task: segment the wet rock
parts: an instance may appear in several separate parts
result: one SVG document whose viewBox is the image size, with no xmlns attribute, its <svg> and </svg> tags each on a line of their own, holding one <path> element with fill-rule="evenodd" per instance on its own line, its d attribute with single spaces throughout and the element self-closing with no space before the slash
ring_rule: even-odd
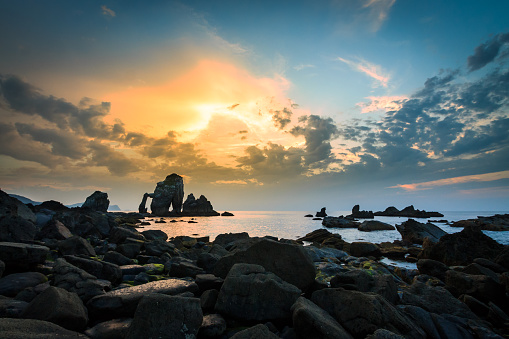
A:
<svg viewBox="0 0 509 339">
<path fill-rule="evenodd" d="M 145 237 L 145 239 L 150 241 L 157 240 L 161 240 L 165 241 L 168 239 L 168 235 L 164 232 L 160 230 L 147 230 L 140 233 Z"/>
<path fill-rule="evenodd" d="M 22 273 L 14 273 L 6 276 L 0 279 L 0 295 L 10 297 L 14 297 L 20 292 L 29 287 L 33 287 L 45 282 L 49 279 L 44 275 L 38 272 L 24 272 Z"/>
<path fill-rule="evenodd" d="M 324 217 L 322 221 L 322 225 L 329 228 L 358 228 L 359 224 L 358 222 L 353 221 L 353 220 L 342 217 L 342 216 L 338 217 L 326 216 L 328 217 Z"/>
<path fill-rule="evenodd" d="M 420 274 L 424 274 L 432 276 L 437 278 L 445 282 L 445 274 L 449 269 L 449 267 L 441 262 L 435 260 L 429 259 L 421 259 L 417 261 L 417 267 Z"/>
<path fill-rule="evenodd" d="M 22 314 L 23 318 L 42 320 L 51 322 L 61 326 L 69 330 L 77 331 L 81 331 L 85 329 L 88 322 L 88 313 L 82 301 L 77 294 L 69 292 L 61 288 L 51 286 L 35 298 L 28 306 Z"/>
<path fill-rule="evenodd" d="M 213 244 L 221 246 L 225 248 L 230 244 L 236 241 L 241 240 L 249 239 L 249 235 L 246 231 L 241 233 L 228 233 L 220 234 L 214 239 Z"/>
<path fill-rule="evenodd" d="M 137 306 L 142 297 L 151 293 L 155 293 L 171 295 L 175 295 L 186 292 L 194 292 L 198 291 L 198 286 L 193 282 L 177 279 L 169 279 L 150 282 L 145 284 L 111 291 L 93 298 L 86 304 L 91 316 L 103 319 L 108 319 L 133 316 Z"/>
<path fill-rule="evenodd" d="M 96 256 L 96 252 L 90 243 L 85 239 L 79 236 L 73 236 L 65 240 L 60 241 L 58 244 L 58 249 L 62 255 L 82 255 L 90 257 Z"/>
<path fill-rule="evenodd" d="M 371 231 L 388 230 L 395 230 L 395 227 L 389 224 L 382 222 L 374 220 L 367 220 L 363 222 L 358 227 L 359 231 L 363 231 L 367 232 Z"/>
<path fill-rule="evenodd" d="M 81 207 L 83 209 L 87 208 L 88 209 L 95 211 L 103 212 L 107 212 L 109 205 L 110 201 L 108 199 L 108 194 L 100 191 L 95 191 L 93 194 L 86 198 L 86 200 Z"/>
<path fill-rule="evenodd" d="M 423 244 L 424 238 L 428 238 L 432 242 L 436 242 L 443 236 L 447 234 L 447 233 L 438 227 L 430 223 L 424 224 L 411 219 L 401 224 L 396 226 L 396 228 L 401 235 L 404 243 L 413 244 Z"/>
<path fill-rule="evenodd" d="M 310 257 L 305 250 L 301 246 L 281 243 L 265 239 L 256 242 L 245 250 L 241 250 L 223 257 L 218 261 L 214 269 L 214 275 L 225 278 L 228 273 L 235 263 L 244 263 L 255 264 L 263 266 L 266 270 L 275 274 L 285 281 L 304 291 L 313 284 L 316 273 L 314 265 Z"/>
<path fill-rule="evenodd" d="M 293 304 L 300 295 L 301 291 L 296 287 L 284 281 L 273 273 L 266 271 L 261 265 L 247 264 L 235 264 L 231 269 L 221 288 L 215 308 L 217 312 L 237 319 L 250 320 L 269 320 L 282 319 L 290 317 L 290 309 Z"/>
<path fill-rule="evenodd" d="M 233 335 L 230 339 L 250 339 L 257 338 L 274 339 L 278 339 L 279 337 L 273 333 L 268 329 L 268 327 L 263 324 L 259 324 L 254 326 L 253 326 L 244 330 L 240 331 Z"/>
<path fill-rule="evenodd" d="M 130 326 L 132 322 L 132 318 L 123 318 L 119 319 L 115 319 L 108 321 L 99 323 L 93 327 L 88 329 L 84 332 L 89 338 L 96 339 L 102 339 L 106 338 L 111 339 L 124 339 Z"/>
<path fill-rule="evenodd" d="M 147 337 L 150 338 L 184 338 L 182 339 L 195 338 L 203 321 L 203 315 L 198 298 L 187 298 L 157 294 L 151 294 L 142 298 L 137 308 L 131 325 L 125 339 L 131 339 Z"/>
<path fill-rule="evenodd" d="M 317 291 L 312 294 L 312 301 L 330 314 L 354 337 L 359 338 L 363 338 L 379 329 L 386 329 L 394 333 L 414 338 L 424 338 L 425 335 L 422 330 L 418 329 L 412 321 L 381 296 L 373 293 L 364 293 L 357 291 L 330 288 Z"/>
<path fill-rule="evenodd" d="M 484 234 L 481 230 L 471 227 L 467 227 L 460 232 L 452 234 L 448 234 L 444 236 L 435 244 L 429 241 L 424 241 L 422 251 L 419 256 L 420 259 L 432 259 L 440 261 L 449 266 L 468 265 L 476 258 L 485 258 L 493 261 L 505 247 Z"/>
<path fill-rule="evenodd" d="M 300 296 L 291 308 L 292 314 L 293 325 L 298 338 L 331 338 L 344 339 L 353 338 L 331 315 L 308 299 L 301 297 Z"/>
<path fill-rule="evenodd" d="M 208 338 L 217 338 L 221 336 L 226 330 L 227 325 L 225 319 L 219 314 L 210 314 L 204 316 L 202 324 L 199 331 L 199 335 Z"/>
<path fill-rule="evenodd" d="M 68 330 L 60 326 L 50 322 L 32 319 L 16 319 L 0 318 L 0 332 L 4 338 L 16 339 L 35 338 L 41 339 L 60 338 L 88 339 L 87 336 L 77 332 Z"/>
<path fill-rule="evenodd" d="M 381 256 L 381 252 L 379 247 L 375 244 L 368 242 L 352 242 L 350 245 L 350 253 L 352 256 L 359 257 L 369 257 L 367 256 L 379 257 Z"/>
</svg>

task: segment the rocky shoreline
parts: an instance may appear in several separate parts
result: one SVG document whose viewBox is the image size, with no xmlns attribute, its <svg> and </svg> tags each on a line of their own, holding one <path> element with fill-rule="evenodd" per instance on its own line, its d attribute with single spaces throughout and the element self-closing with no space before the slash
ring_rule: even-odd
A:
<svg viewBox="0 0 509 339">
<path fill-rule="evenodd" d="M 181 236 L 169 239 L 164 232 L 157 230 L 142 231 L 138 227 L 145 215 L 137 213 L 110 213 L 92 208 L 69 209 L 56 202 L 47 202 L 31 209 L 0 190 L 0 333 L 6 338 L 326 338 L 500 338 L 509 335 L 509 246 L 501 245 L 483 234 L 480 227 L 470 224 L 457 234 L 442 234 L 431 225 L 409 220 L 397 226 L 403 240 L 392 243 L 346 242 L 338 235 L 321 228 L 298 240 L 280 239 L 273 237 L 250 237 L 248 233 L 221 234 L 214 239 Z M 417 270 L 385 265 L 378 260 L 383 256 L 417 262 Z M 366 224 L 365 228 L 375 232 L 380 226 Z"/>
</svg>

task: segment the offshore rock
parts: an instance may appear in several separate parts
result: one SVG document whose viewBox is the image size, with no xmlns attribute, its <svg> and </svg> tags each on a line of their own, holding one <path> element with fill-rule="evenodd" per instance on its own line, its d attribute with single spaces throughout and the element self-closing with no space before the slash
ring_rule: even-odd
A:
<svg viewBox="0 0 509 339">
<path fill-rule="evenodd" d="M 110 201 L 108 199 L 108 194 L 100 191 L 95 191 L 93 194 L 86 198 L 86 200 L 81 207 L 82 208 L 87 208 L 96 211 L 103 212 L 107 212 L 109 205 Z"/>
<path fill-rule="evenodd" d="M 319 212 L 316 212 L 315 217 L 320 217 L 322 218 L 327 216 L 326 209 L 324 206 Z"/>
<path fill-rule="evenodd" d="M 211 203 L 207 199 L 203 194 L 197 200 L 192 193 L 188 195 L 186 200 L 183 204 L 183 208 L 182 213 L 183 215 L 196 216 L 219 216 L 220 214 L 214 210 Z"/>
<path fill-rule="evenodd" d="M 360 207 L 359 205 L 355 205 L 352 209 L 352 214 L 346 217 L 354 218 L 365 219 L 373 219 L 374 217 L 374 215 L 372 211 L 360 211 Z"/>
<path fill-rule="evenodd" d="M 341 216 L 339 217 L 325 216 L 322 222 L 322 225 L 329 228 L 358 228 L 359 224 L 359 223 L 354 221 L 350 219 L 345 218 Z"/>
<path fill-rule="evenodd" d="M 451 227 L 462 227 L 471 226 L 479 228 L 482 230 L 497 231 L 509 231 L 509 214 L 505 214 L 501 215 L 497 214 L 492 216 L 487 217 L 479 216 L 475 219 L 462 220 L 452 223 Z"/>
<path fill-rule="evenodd" d="M 182 207 L 184 192 L 184 187 L 183 178 L 175 173 L 167 176 L 164 181 L 158 182 L 156 187 L 153 193 L 145 193 L 142 202 L 139 207 L 140 213 L 146 212 L 145 204 L 147 197 L 153 198 L 150 206 L 152 214 L 159 216 L 165 216 L 170 215 L 170 207 L 173 207 L 172 214 L 180 214 Z"/>
<path fill-rule="evenodd" d="M 401 224 L 396 226 L 397 230 L 401 235 L 404 243 L 415 244 L 423 244 L 424 238 L 428 238 L 432 242 L 436 242 L 443 236 L 447 234 L 447 233 L 438 227 L 430 223 L 424 224 L 425 223 L 420 223 L 412 219 L 410 219 L 405 222 Z"/>
<path fill-rule="evenodd" d="M 382 222 L 374 220 L 367 220 L 363 222 L 358 227 L 359 231 L 366 231 L 364 232 L 383 230 L 395 230 L 395 227 L 389 224 Z"/>
<path fill-rule="evenodd" d="M 436 212 L 429 212 L 422 210 L 415 209 L 413 205 L 411 205 L 406 207 L 400 211 L 393 206 L 388 207 L 384 212 L 379 211 L 374 213 L 374 216 L 396 216 L 401 217 L 420 218 L 443 217 L 443 214 Z"/>
</svg>

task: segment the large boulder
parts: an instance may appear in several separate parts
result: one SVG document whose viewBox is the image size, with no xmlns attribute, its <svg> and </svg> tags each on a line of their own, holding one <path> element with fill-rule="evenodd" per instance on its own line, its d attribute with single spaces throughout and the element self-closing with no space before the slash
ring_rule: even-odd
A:
<svg viewBox="0 0 509 339">
<path fill-rule="evenodd" d="M 268 327 L 263 324 L 259 324 L 243 330 L 238 332 L 231 337 L 230 339 L 253 339 L 257 338 L 272 339 L 278 339 L 279 337 L 275 334 L 270 331 Z"/>
<path fill-rule="evenodd" d="M 371 292 L 379 294 L 393 304 L 396 304 L 399 300 L 398 291 L 398 287 L 392 275 L 386 274 L 377 274 L 373 275 L 362 269 L 358 269 L 340 273 L 331 279 L 330 283 L 331 287 L 336 288 L 340 287 L 351 290 L 357 290 L 363 292 Z"/>
<path fill-rule="evenodd" d="M 42 239 L 49 239 L 64 240 L 72 237 L 72 234 L 68 228 L 61 222 L 57 220 L 51 220 L 42 227 L 38 233 L 37 238 Z"/>
<path fill-rule="evenodd" d="M 197 200 L 192 193 L 188 195 L 186 200 L 183 204 L 183 208 L 182 213 L 183 215 L 196 216 L 219 216 L 220 214 L 214 210 L 212 205 L 203 194 Z"/>
<path fill-rule="evenodd" d="M 331 315 L 311 301 L 303 297 L 299 297 L 291 308 L 293 324 L 296 334 L 298 338 L 315 338 L 346 339 L 353 338 Z"/>
<path fill-rule="evenodd" d="M 447 234 L 447 233 L 438 227 L 430 223 L 424 224 L 411 219 L 401 224 L 396 226 L 396 228 L 401 235 L 403 242 L 410 244 L 423 244 L 424 238 L 428 238 L 431 242 L 436 242 L 443 236 Z"/>
<path fill-rule="evenodd" d="M 95 236 L 93 237 L 103 238 L 109 236 L 111 229 L 115 224 L 115 221 L 106 213 L 97 211 L 90 209 L 73 208 L 68 210 L 59 211 L 54 214 L 53 219 L 59 221 L 67 227 L 72 234 L 84 237 Z"/>
<path fill-rule="evenodd" d="M 191 338 L 195 338 L 202 323 L 203 317 L 199 298 L 189 298 L 159 294 L 149 294 L 141 299 L 135 313 L 134 318 L 125 339 L 150 338 L 180 338 L 184 339 Z"/>
<path fill-rule="evenodd" d="M 150 206 L 152 214 L 159 216 L 166 216 L 170 214 L 170 206 L 174 207 L 172 211 L 175 215 L 181 212 L 184 194 L 184 187 L 183 178 L 174 173 L 167 176 L 164 181 L 158 182 L 154 192 L 149 194 L 145 193 L 143 201 L 146 201 L 146 197 L 153 198 Z M 145 210 L 145 207 L 142 201 L 143 206 L 140 204 L 139 210 Z"/>
<path fill-rule="evenodd" d="M 485 258 L 493 261 L 503 250 L 504 246 L 484 234 L 480 229 L 473 227 L 466 227 L 461 232 L 445 235 L 436 243 L 429 241 L 423 242 L 423 248 L 419 256 L 420 259 L 432 259 L 440 261 L 449 266 L 462 265 L 469 265 L 476 258 Z"/>
<path fill-rule="evenodd" d="M 329 228 L 358 228 L 359 224 L 359 223 L 352 220 L 353 219 L 348 219 L 341 216 L 339 217 L 327 216 L 325 217 L 324 217 L 322 221 L 322 225 Z"/>
<path fill-rule="evenodd" d="M 419 259 L 416 264 L 420 274 L 424 274 L 435 277 L 445 282 L 445 274 L 450 268 L 442 262 L 431 259 Z"/>
<path fill-rule="evenodd" d="M 397 334 L 413 338 L 425 338 L 424 332 L 415 326 L 415 323 L 392 305 L 384 298 L 378 294 L 347 290 L 340 288 L 328 288 L 315 291 L 312 295 L 312 301 L 330 314 L 351 334 L 356 338 L 363 338 L 380 328 L 388 330 Z"/>
<path fill-rule="evenodd" d="M 367 232 L 371 231 L 388 230 L 395 230 L 395 227 L 387 223 L 382 222 L 374 220 L 367 220 L 363 222 L 358 227 L 359 231 L 363 231 Z"/>
<path fill-rule="evenodd" d="M 186 292 L 194 292 L 198 291 L 198 286 L 193 282 L 177 279 L 169 279 L 163 280 L 155 281 L 144 284 L 111 291 L 93 298 L 87 304 L 91 316 L 104 319 L 110 319 L 124 317 L 133 317 L 137 306 L 142 297 L 151 293 L 155 293 L 171 295 L 175 295 Z"/>
<path fill-rule="evenodd" d="M 350 245 L 350 253 L 352 256 L 359 257 L 366 257 L 368 256 L 379 257 L 381 256 L 381 252 L 379 247 L 375 244 L 368 242 L 352 242 Z"/>
<path fill-rule="evenodd" d="M 44 263 L 50 251 L 48 247 L 44 246 L 20 243 L 0 242 L 0 260 L 4 262 L 8 269 L 15 267 L 25 269 L 28 267 Z"/>
<path fill-rule="evenodd" d="M 86 198 L 86 200 L 81 207 L 83 209 L 87 208 L 96 211 L 103 212 L 107 212 L 109 205 L 110 201 L 108 199 L 108 194 L 100 191 L 95 191 L 93 194 Z"/>
<path fill-rule="evenodd" d="M 8 195 L 8 194 L 1 190 L 0 191 L 0 218 L 8 216 L 15 217 L 19 217 L 28 221 L 35 223 L 36 219 L 35 215 L 27 206 L 17 199 Z"/>
<path fill-rule="evenodd" d="M 352 218 L 365 219 L 373 219 L 374 217 L 374 215 L 372 211 L 367 211 L 363 210 L 361 211 L 359 205 L 355 205 L 352 209 L 352 214 L 346 217 Z"/>
<path fill-rule="evenodd" d="M 275 320 L 289 318 L 291 315 L 291 307 L 300 295 L 301 291 L 296 287 L 284 281 L 273 273 L 266 271 L 261 265 L 247 264 L 235 264 L 231 269 L 222 286 L 216 303 L 215 310 L 220 313 L 237 319 L 262 321 L 263 320 Z"/>
<path fill-rule="evenodd" d="M 504 285 L 501 284 L 488 275 L 474 275 L 450 270 L 446 272 L 445 281 L 447 288 L 457 296 L 462 295 L 469 295 L 485 303 L 493 302 L 499 305 L 504 306 L 508 304 Z M 498 280 L 498 276 L 494 278 Z"/>
<path fill-rule="evenodd" d="M 0 218 L 0 241 L 13 242 L 30 242 L 34 240 L 37 234 L 37 229 L 34 223 L 19 216 L 11 216 L 13 215 Z"/>
<path fill-rule="evenodd" d="M 74 292 L 85 302 L 98 295 L 105 293 L 104 289 L 109 286 L 105 285 L 104 282 L 99 281 L 96 277 L 77 267 L 69 263 L 63 259 L 57 259 L 53 270 L 54 278 L 54 286 L 62 288 L 70 292 Z"/>
<path fill-rule="evenodd" d="M 26 288 L 35 286 L 48 281 L 47 277 L 41 273 L 37 272 L 23 272 L 21 273 L 14 273 L 6 276 L 0 279 L 0 295 L 11 297 L 15 296 Z"/>
<path fill-rule="evenodd" d="M 58 247 L 61 254 L 66 255 L 82 255 L 90 257 L 96 256 L 96 252 L 89 242 L 85 239 L 79 236 L 73 236 L 64 240 L 63 240 L 58 243 Z"/>
<path fill-rule="evenodd" d="M 281 243 L 267 239 L 261 239 L 249 247 L 245 250 L 241 250 L 223 257 L 217 262 L 214 271 L 214 275 L 225 278 L 235 263 L 245 263 L 261 265 L 268 271 L 272 272 L 287 282 L 294 285 L 305 292 L 314 282 L 316 272 L 315 267 L 308 253 L 300 246 L 291 244 Z"/>
<path fill-rule="evenodd" d="M 77 332 L 68 330 L 60 326 L 50 322 L 32 319 L 18 319 L 0 318 L 0 332 L 3 338 L 14 339 L 43 339 L 62 338 L 85 339 L 90 339 L 87 336 Z"/>
<path fill-rule="evenodd" d="M 103 261 L 88 259 L 71 255 L 64 256 L 65 260 L 73 265 L 82 269 L 99 279 L 104 279 L 109 281 L 113 284 L 117 284 L 121 282 L 122 276 L 122 271 L 118 265 Z"/>
<path fill-rule="evenodd" d="M 92 327 L 88 329 L 84 332 L 89 338 L 96 339 L 102 339 L 106 338 L 111 339 L 124 339 L 130 326 L 132 322 L 132 318 L 121 318 L 119 319 L 115 319 L 99 323 Z"/>
<path fill-rule="evenodd" d="M 69 330 L 78 331 L 84 331 L 88 322 L 88 315 L 87 310 L 78 295 L 57 287 L 51 286 L 44 291 L 32 300 L 21 316 L 24 318 L 42 320 L 51 322 L 61 326 Z"/>
<path fill-rule="evenodd" d="M 230 244 L 236 241 L 249 239 L 250 238 L 248 233 L 246 232 L 242 232 L 240 233 L 228 233 L 220 234 L 216 237 L 214 241 L 213 240 L 214 245 L 218 245 L 225 248 Z"/>
<path fill-rule="evenodd" d="M 147 230 L 140 233 L 145 237 L 145 239 L 150 241 L 157 240 L 161 240 L 165 241 L 168 239 L 168 235 L 164 232 L 160 230 Z"/>
</svg>

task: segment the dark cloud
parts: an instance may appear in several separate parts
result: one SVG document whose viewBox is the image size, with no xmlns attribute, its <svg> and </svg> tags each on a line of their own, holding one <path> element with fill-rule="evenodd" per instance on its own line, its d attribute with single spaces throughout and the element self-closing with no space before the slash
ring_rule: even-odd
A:
<svg viewBox="0 0 509 339">
<path fill-rule="evenodd" d="M 271 110 L 272 115 L 272 119 L 274 122 L 275 127 L 276 127 L 281 130 L 285 128 L 291 121 L 291 118 L 293 113 L 289 108 L 285 107 L 281 110 Z"/>
<path fill-rule="evenodd" d="M 300 122 L 304 125 L 292 127 L 290 133 L 295 136 L 304 136 L 305 140 L 305 148 L 304 159 L 306 165 L 317 168 L 321 167 L 324 168 L 333 160 L 331 151 L 332 147 L 330 141 L 337 137 L 339 133 L 338 129 L 334 122 L 331 118 L 325 118 L 315 115 L 301 117 Z"/>
<path fill-rule="evenodd" d="M 94 140 L 89 143 L 89 147 L 91 152 L 91 161 L 94 166 L 104 166 L 108 169 L 111 174 L 118 176 L 124 176 L 128 174 L 133 172 L 137 172 L 139 168 L 136 162 L 125 155 L 119 151 L 115 150 L 108 145 L 99 142 Z"/>
<path fill-rule="evenodd" d="M 499 54 L 501 49 L 505 44 L 509 43 L 509 33 L 500 33 L 495 36 L 490 40 L 482 44 L 475 48 L 474 54 L 468 57 L 467 62 L 467 66 L 470 72 L 481 69 L 489 63 L 495 60 Z"/>
</svg>

